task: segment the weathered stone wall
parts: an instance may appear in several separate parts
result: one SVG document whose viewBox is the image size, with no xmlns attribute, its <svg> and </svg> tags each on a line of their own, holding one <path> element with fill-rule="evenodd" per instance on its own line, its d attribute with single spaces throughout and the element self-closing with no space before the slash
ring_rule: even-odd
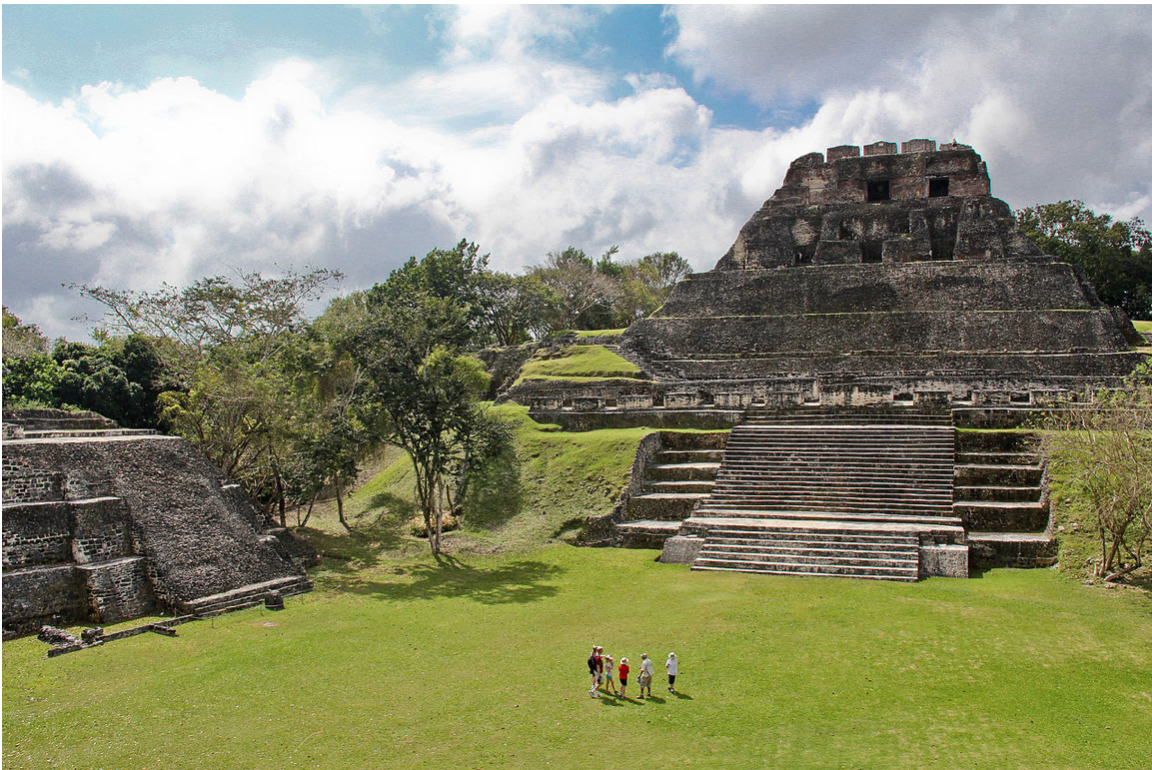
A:
<svg viewBox="0 0 1152 770">
<path fill-rule="evenodd" d="M 1060 262 L 1017 259 L 994 262 L 936 262 L 890 265 L 809 266 L 788 270 L 715 271 L 694 274 L 680 282 L 652 319 L 719 316 L 784 315 L 816 313 L 903 312 L 1033 311 L 1054 309 L 1081 310 L 1103 307 L 1094 296 L 1087 296 L 1073 266 Z"/>
<path fill-rule="evenodd" d="M 66 564 L 3 572 L 2 603 L 4 634 L 5 638 L 15 633 L 26 633 L 34 631 L 42 624 L 67 625 L 87 619 L 87 591 L 83 578 L 75 565 Z"/>
<path fill-rule="evenodd" d="M 84 579 L 87 595 L 89 615 L 102 623 L 116 623 L 146 614 L 154 609 L 155 601 L 146 567 L 146 560 L 141 556 L 117 559 L 97 564 L 82 564 L 77 566 L 77 570 Z"/>
<path fill-rule="evenodd" d="M 970 351 L 992 353 L 1012 351 L 1048 352 L 1126 351 L 1128 346 L 1106 309 L 1088 310 L 1046 310 L 978 312 L 902 312 L 810 314 L 648 319 L 637 322 L 629 336 L 634 342 L 643 337 L 656 337 L 667 350 L 696 352 L 708 358 L 789 353 L 795 355 L 841 355 L 856 352 L 926 354 Z"/>
</svg>

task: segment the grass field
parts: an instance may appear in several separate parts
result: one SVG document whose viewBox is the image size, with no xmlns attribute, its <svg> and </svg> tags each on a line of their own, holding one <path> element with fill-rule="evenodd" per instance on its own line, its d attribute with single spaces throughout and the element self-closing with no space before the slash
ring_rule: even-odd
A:
<svg viewBox="0 0 1152 770">
<path fill-rule="evenodd" d="M 284 613 L 255 609 L 179 627 L 179 638 L 145 635 L 54 659 L 32 637 L 4 644 L 4 768 L 365 768 L 592 768 L 634 764 L 646 767 L 762 768 L 766 767 L 1143 768 L 1152 756 L 1152 603 L 1144 592 L 1086 588 L 1051 570 L 995 570 L 969 580 L 930 579 L 917 584 L 693 573 L 684 567 L 653 563 L 655 552 L 552 545 L 510 558 L 431 561 L 429 557 L 341 563 L 316 570 L 317 593 L 290 600 Z M 656 658 L 658 672 L 652 701 L 588 698 L 585 657 L 594 642 L 637 663 L 642 651 Z M 670 650 L 682 660 L 678 697 L 666 693 L 660 665 Z"/>
<path fill-rule="evenodd" d="M 1133 326 L 1139 331 L 1143 333 L 1152 332 L 1152 321 L 1133 321 Z"/>
</svg>

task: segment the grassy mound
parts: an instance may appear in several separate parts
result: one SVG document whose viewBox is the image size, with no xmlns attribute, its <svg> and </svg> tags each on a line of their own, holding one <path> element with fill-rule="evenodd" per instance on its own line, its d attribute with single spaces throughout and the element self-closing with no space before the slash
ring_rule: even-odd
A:
<svg viewBox="0 0 1152 770">
<path fill-rule="evenodd" d="M 1152 754 L 1152 606 L 1142 594 L 1087 590 L 1051 570 L 996 570 L 971 580 L 930 579 L 917 584 L 700 573 L 652 562 L 653 552 L 551 546 L 514 557 L 455 560 L 378 558 L 351 571 L 330 566 L 317 571 L 318 592 L 290 600 L 284 613 L 254 609 L 180 627 L 177 639 L 149 634 L 50 660 L 34 637 L 4 644 L 3 767 L 201 768 L 308 767 L 341 768 L 589 768 L 636 761 L 645 766 L 729 768 L 925 767 L 1140 768 Z M 652 700 L 608 698 L 588 698 L 585 659 L 593 642 L 637 665 L 642 651 L 657 659 Z M 670 650 L 680 658 L 679 695 L 667 694 L 661 664 Z"/>
<path fill-rule="evenodd" d="M 527 417 L 527 407 L 507 403 L 490 409 L 513 426 L 516 449 L 497 460 L 474 478 L 461 530 L 445 534 L 445 550 L 458 555 L 521 551 L 564 535 L 566 524 L 609 513 L 626 482 L 638 443 L 651 430 L 643 428 L 564 433 L 554 425 L 541 425 Z M 402 451 L 391 449 L 381 466 L 364 474 L 368 481 L 351 495 L 346 504 L 346 514 L 356 532 L 355 546 L 349 555 L 349 540 L 335 518 L 334 503 L 326 501 L 313 517 L 304 533 L 322 553 L 337 558 L 362 559 L 364 549 L 373 553 L 419 553 L 428 548 L 424 541 L 407 536 L 405 523 L 419 513 L 414 503 L 414 479 L 411 463 Z"/>
<path fill-rule="evenodd" d="M 640 375 L 640 370 L 636 365 L 604 347 L 599 345 L 571 345 L 556 351 L 540 351 L 524 365 L 516 384 L 526 381 L 553 380 L 568 380 L 583 381 L 619 378 L 634 379 Z"/>
</svg>

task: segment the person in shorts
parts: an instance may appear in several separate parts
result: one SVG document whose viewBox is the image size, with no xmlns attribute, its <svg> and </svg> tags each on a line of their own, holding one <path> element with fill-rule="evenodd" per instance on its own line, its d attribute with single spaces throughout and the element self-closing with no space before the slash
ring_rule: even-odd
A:
<svg viewBox="0 0 1152 770">
<path fill-rule="evenodd" d="M 628 682 L 628 677 L 630 669 L 627 657 L 622 657 L 618 668 L 620 687 L 620 698 L 626 698 L 626 689 Z"/>
<path fill-rule="evenodd" d="M 618 696 L 614 681 L 614 670 L 615 666 L 613 656 L 608 655 L 602 656 L 604 671 L 604 686 L 606 691 L 614 696 Z"/>
<path fill-rule="evenodd" d="M 654 672 L 654 667 L 652 662 L 646 653 L 642 653 L 642 658 L 638 680 L 640 689 L 640 699 L 644 697 L 645 688 L 647 690 L 649 698 L 651 698 L 651 682 Z"/>
<path fill-rule="evenodd" d="M 669 693 L 675 693 L 675 682 L 678 671 L 678 662 L 674 652 L 670 652 L 666 661 L 665 665 L 668 678 L 668 689 Z"/>
</svg>

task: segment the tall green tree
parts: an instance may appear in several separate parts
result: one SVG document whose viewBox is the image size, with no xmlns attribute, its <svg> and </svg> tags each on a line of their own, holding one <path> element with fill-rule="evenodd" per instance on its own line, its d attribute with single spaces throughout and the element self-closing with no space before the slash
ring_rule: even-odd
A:
<svg viewBox="0 0 1152 770">
<path fill-rule="evenodd" d="M 1139 217 L 1117 222 L 1108 214 L 1097 214 L 1079 200 L 1068 200 L 1021 209 L 1017 217 L 1020 230 L 1046 252 L 1080 267 L 1094 286 L 1100 299 L 1107 304 L 1120 307 L 1133 319 L 1152 320 L 1152 235 Z"/>
</svg>

